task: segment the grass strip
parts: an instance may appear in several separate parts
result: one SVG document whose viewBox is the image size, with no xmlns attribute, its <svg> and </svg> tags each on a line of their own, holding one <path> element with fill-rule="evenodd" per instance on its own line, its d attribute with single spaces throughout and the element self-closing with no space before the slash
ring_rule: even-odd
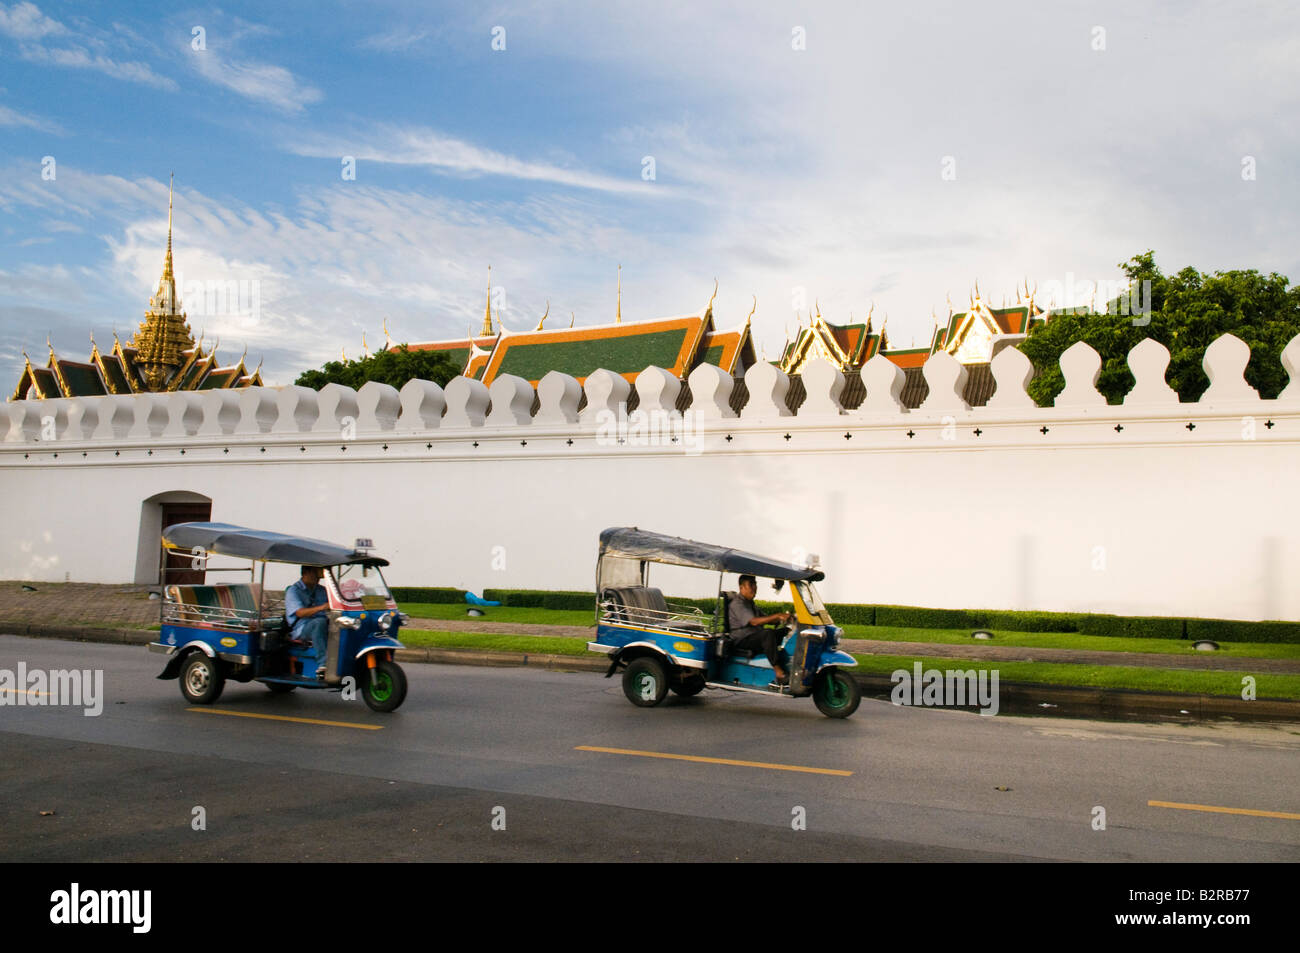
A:
<svg viewBox="0 0 1300 953">
<path fill-rule="evenodd" d="M 1205 653 L 1193 649 L 1190 641 L 1164 639 L 1085 635 L 1076 633 L 1023 632 L 993 630 L 995 638 L 987 642 L 971 639 L 970 629 L 923 629 L 888 626 L 847 625 L 843 627 L 845 638 L 955 645 L 994 645 L 1118 652 L 1137 652 L 1157 654 L 1289 659 L 1300 659 L 1300 645 L 1277 643 L 1222 643 L 1219 652 Z"/>
<path fill-rule="evenodd" d="M 585 639 L 558 637 L 506 635 L 500 634 L 465 632 L 446 632 L 405 628 L 400 631 L 399 639 L 406 647 L 459 648 L 492 651 L 514 652 L 532 655 L 564 655 L 573 656 L 596 655 L 587 651 Z"/>
<path fill-rule="evenodd" d="M 912 673 L 914 663 L 921 662 L 923 669 L 997 671 L 1000 681 L 1029 682 L 1064 686 L 1241 697 L 1244 676 L 1249 675 L 1255 679 L 1255 693 L 1258 698 L 1300 700 L 1300 675 L 1282 675 L 1266 673 L 1224 672 L 1165 669 L 1069 663 L 995 662 L 948 658 L 872 655 L 854 655 L 860 665 L 853 671 L 888 675 L 901 668 Z"/>
</svg>

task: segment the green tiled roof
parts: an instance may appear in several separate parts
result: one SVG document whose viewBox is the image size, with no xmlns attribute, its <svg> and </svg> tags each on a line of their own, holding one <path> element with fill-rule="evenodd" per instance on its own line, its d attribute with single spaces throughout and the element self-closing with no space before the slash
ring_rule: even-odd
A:
<svg viewBox="0 0 1300 953">
<path fill-rule="evenodd" d="M 102 355 L 103 366 L 112 392 L 119 394 L 130 394 L 131 390 L 126 380 L 124 373 L 118 360 L 113 354 Z"/>
<path fill-rule="evenodd" d="M 92 365 L 63 361 L 59 361 L 59 368 L 71 392 L 68 396 L 97 396 L 105 394 L 105 389 L 97 371 Z"/>
<path fill-rule="evenodd" d="M 514 375 L 530 381 L 537 381 L 552 369 L 575 377 L 584 377 L 602 368 L 618 373 L 637 373 L 652 365 L 670 369 L 676 365 L 689 328 L 676 328 L 658 332 L 579 340 L 526 343 L 504 342 L 497 347 L 507 347 L 497 373 Z"/>
<path fill-rule="evenodd" d="M 218 389 L 230 386 L 235 380 L 238 374 L 238 368 L 231 368 L 210 373 L 202 382 L 197 390 Z"/>
</svg>

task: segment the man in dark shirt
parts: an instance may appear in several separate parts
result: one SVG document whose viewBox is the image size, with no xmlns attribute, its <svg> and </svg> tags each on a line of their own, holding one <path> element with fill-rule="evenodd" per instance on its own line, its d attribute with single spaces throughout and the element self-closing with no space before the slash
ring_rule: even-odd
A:
<svg viewBox="0 0 1300 953">
<path fill-rule="evenodd" d="M 773 622 L 788 623 L 794 617 L 789 613 L 779 613 L 763 616 L 758 615 L 754 600 L 757 590 L 757 579 L 751 575 L 742 575 L 739 580 L 739 595 L 729 600 L 728 625 L 733 647 L 753 652 L 761 650 L 771 663 L 777 683 L 787 683 L 788 676 L 783 667 L 782 653 L 779 648 L 781 630 L 765 628 L 766 624 Z"/>
<path fill-rule="evenodd" d="M 317 666 L 317 679 L 325 677 L 328 637 L 328 597 L 324 587 L 320 585 L 321 571 L 318 567 L 303 566 L 301 579 L 287 588 L 285 599 L 285 615 L 290 627 L 291 639 L 313 643 Z"/>
</svg>

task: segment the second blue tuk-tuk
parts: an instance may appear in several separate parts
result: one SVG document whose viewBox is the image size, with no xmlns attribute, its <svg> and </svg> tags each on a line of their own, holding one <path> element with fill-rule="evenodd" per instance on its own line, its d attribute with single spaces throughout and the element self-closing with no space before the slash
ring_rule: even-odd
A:
<svg viewBox="0 0 1300 953">
<path fill-rule="evenodd" d="M 170 552 L 193 555 L 195 567 L 204 573 L 224 571 L 248 572 L 248 581 L 217 585 L 186 585 L 167 580 L 169 569 L 163 568 L 160 639 L 148 649 L 170 656 L 159 679 L 179 679 L 181 694 L 193 704 L 209 704 L 219 699 L 226 681 L 261 681 L 274 693 L 288 693 L 296 689 L 357 690 L 370 709 L 387 713 L 396 709 L 406 697 L 406 678 L 393 653 L 402 646 L 395 636 L 408 617 L 399 611 L 380 570 L 388 561 L 369 552 L 364 540 L 354 547 L 221 523 L 195 522 L 171 525 L 163 531 L 163 547 Z M 268 593 L 264 587 L 267 562 L 319 568 L 329 604 L 327 655 L 324 676 L 317 678 L 314 646 L 291 639 L 282 592 Z M 207 565 L 213 554 L 250 560 L 247 569 Z M 255 580 L 255 570 L 260 563 L 261 577 Z"/>
<path fill-rule="evenodd" d="M 801 565 L 769 559 L 735 549 L 624 527 L 601 532 L 597 569 L 597 635 L 587 648 L 611 657 L 607 678 L 622 669 L 624 694 L 633 704 L 647 708 L 659 704 L 670 690 L 681 696 L 695 695 L 706 688 L 757 693 L 787 698 L 811 696 L 818 709 L 829 718 L 850 717 L 860 704 L 860 687 L 847 669 L 857 665 L 855 658 L 839 649 L 840 634 L 812 584 L 825 578 L 814 557 Z M 778 589 L 787 582 L 795 621 L 781 632 L 781 646 L 789 660 L 789 684 L 776 684 L 770 663 L 764 656 L 733 647 L 728 628 L 730 602 L 737 594 L 721 589 L 727 573 L 746 574 L 773 580 Z M 702 606 L 667 603 L 660 589 L 649 586 L 650 564 L 674 565 L 719 573 L 718 596 L 707 612 Z"/>
</svg>

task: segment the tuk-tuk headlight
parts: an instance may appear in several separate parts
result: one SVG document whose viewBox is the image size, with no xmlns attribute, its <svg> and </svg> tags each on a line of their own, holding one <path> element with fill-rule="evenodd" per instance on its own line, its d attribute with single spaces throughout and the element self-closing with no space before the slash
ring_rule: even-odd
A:
<svg viewBox="0 0 1300 953">
<path fill-rule="evenodd" d="M 378 621 L 378 626 L 380 630 L 386 631 L 391 627 L 392 619 L 392 615 L 386 612 Z"/>
<path fill-rule="evenodd" d="M 352 616 L 340 616 L 338 620 L 339 626 L 349 628 L 356 628 L 360 625 L 360 620 Z"/>
</svg>

